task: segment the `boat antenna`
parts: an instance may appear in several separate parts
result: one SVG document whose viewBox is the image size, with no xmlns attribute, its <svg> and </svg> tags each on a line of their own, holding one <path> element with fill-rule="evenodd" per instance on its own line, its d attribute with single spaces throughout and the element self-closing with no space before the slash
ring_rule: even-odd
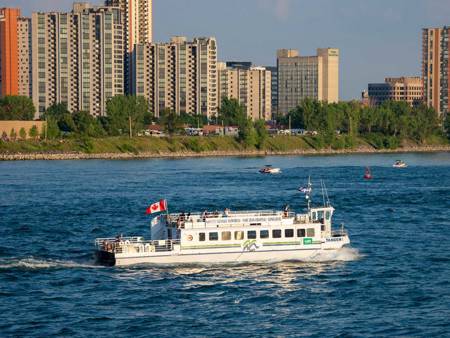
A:
<svg viewBox="0 0 450 338">
<path fill-rule="evenodd" d="M 305 192 L 305 199 L 307 200 L 308 206 L 308 212 L 311 208 L 311 203 L 312 189 L 311 176 L 309 176 L 308 180 L 308 184 L 306 189 Z"/>
<path fill-rule="evenodd" d="M 324 183 L 324 188 L 326 200 L 326 205 L 328 208 L 331 204 L 329 198 L 328 192 L 325 182 Z"/>
<path fill-rule="evenodd" d="M 319 181 L 321 182 L 322 195 L 323 199 L 323 206 L 327 205 L 325 203 L 325 189 L 323 180 Z"/>
</svg>

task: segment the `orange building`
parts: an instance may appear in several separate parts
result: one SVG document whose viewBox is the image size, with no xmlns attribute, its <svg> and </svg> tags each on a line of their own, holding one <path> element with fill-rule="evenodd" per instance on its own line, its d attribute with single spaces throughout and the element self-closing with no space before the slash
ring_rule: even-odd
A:
<svg viewBox="0 0 450 338">
<path fill-rule="evenodd" d="M 20 15 L 20 9 L 8 8 L 0 8 L 0 96 L 2 97 L 8 95 L 18 95 L 19 90 L 18 79 L 18 68 L 19 64 L 18 55 L 18 19 Z"/>
</svg>

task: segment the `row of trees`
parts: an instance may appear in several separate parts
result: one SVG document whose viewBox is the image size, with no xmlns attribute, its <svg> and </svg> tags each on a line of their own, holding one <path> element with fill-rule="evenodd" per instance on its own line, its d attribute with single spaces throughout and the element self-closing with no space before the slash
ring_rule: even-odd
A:
<svg viewBox="0 0 450 338">
<path fill-rule="evenodd" d="M 305 98 L 298 107 L 285 116 L 278 116 L 277 122 L 286 126 L 291 123 L 292 128 L 318 131 L 326 144 L 331 144 L 337 139 L 337 130 L 353 138 L 358 135 L 368 135 L 377 134 L 396 139 L 409 138 L 421 142 L 431 135 L 442 132 L 442 122 L 435 110 L 422 105 L 411 108 L 407 103 L 388 101 L 377 107 L 364 107 L 358 102 L 346 102 L 330 104 Z M 200 127 L 209 122 L 206 117 L 187 114 L 178 115 L 170 110 L 163 111 L 158 119 L 150 112 L 145 98 L 133 96 L 116 96 L 107 102 L 107 116 L 95 118 L 87 112 L 70 113 L 64 104 L 56 104 L 49 108 L 41 118 L 48 122 L 47 137 L 54 138 L 63 135 L 76 135 L 96 137 L 128 135 L 142 130 L 144 126 L 154 122 L 161 124 L 167 133 L 171 135 L 182 131 L 185 124 Z M 214 120 L 226 126 L 239 126 L 239 140 L 249 146 L 262 147 L 268 136 L 263 120 L 254 122 L 247 117 L 245 107 L 238 100 L 225 98 L 222 102 L 219 114 Z M 6 96 L 0 100 L 0 120 L 32 120 L 35 115 L 35 108 L 30 98 L 19 96 Z M 450 139 L 450 119 L 443 123 Z"/>
<path fill-rule="evenodd" d="M 286 125 L 290 119 L 293 128 L 299 128 L 312 131 L 317 131 L 326 138 L 326 142 L 332 142 L 336 135 L 337 130 L 347 134 L 353 137 L 359 134 L 364 135 L 375 133 L 398 138 L 409 138 L 417 141 L 422 142 L 428 137 L 441 131 L 442 122 L 435 110 L 424 105 L 416 107 L 412 107 L 405 102 L 386 101 L 380 107 L 364 107 L 358 102 L 346 102 L 330 104 L 309 99 L 305 99 L 299 106 L 288 114 L 288 116 L 279 117 L 279 122 Z"/>
</svg>

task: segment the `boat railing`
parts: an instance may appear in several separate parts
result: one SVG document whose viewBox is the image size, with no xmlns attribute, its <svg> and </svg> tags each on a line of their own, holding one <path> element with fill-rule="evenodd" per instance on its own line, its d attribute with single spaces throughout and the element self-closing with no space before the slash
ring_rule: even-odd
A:
<svg viewBox="0 0 450 338">
<path fill-rule="evenodd" d="M 95 243 L 98 250 L 106 251 L 113 253 L 121 253 L 128 252 L 130 247 L 135 248 L 137 252 L 157 252 L 172 251 L 175 245 L 179 245 L 181 240 L 145 240 L 141 237 L 124 237 L 119 240 L 116 238 L 100 238 L 96 239 Z"/>
</svg>

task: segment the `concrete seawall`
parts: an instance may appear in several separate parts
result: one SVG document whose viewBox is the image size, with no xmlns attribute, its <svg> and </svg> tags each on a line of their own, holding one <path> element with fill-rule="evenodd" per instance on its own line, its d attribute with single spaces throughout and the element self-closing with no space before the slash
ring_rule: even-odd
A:
<svg viewBox="0 0 450 338">
<path fill-rule="evenodd" d="M 327 149 L 317 150 L 310 149 L 306 150 L 284 151 L 207 151 L 198 153 L 194 152 L 172 152 L 150 153 L 140 153 L 136 154 L 130 153 L 101 153 L 97 154 L 77 153 L 28 153 L 0 154 L 0 161 L 15 161 L 38 160 L 90 160 L 94 159 L 117 160 L 140 159 L 165 158 L 184 158 L 223 157 L 241 157 L 264 156 L 283 156 L 322 155 L 353 154 L 399 153 L 426 152 L 450 152 L 450 146 L 426 146 L 424 147 L 408 147 L 391 150 L 386 149 L 380 150 L 368 147 L 352 149 L 338 150 Z"/>
</svg>

